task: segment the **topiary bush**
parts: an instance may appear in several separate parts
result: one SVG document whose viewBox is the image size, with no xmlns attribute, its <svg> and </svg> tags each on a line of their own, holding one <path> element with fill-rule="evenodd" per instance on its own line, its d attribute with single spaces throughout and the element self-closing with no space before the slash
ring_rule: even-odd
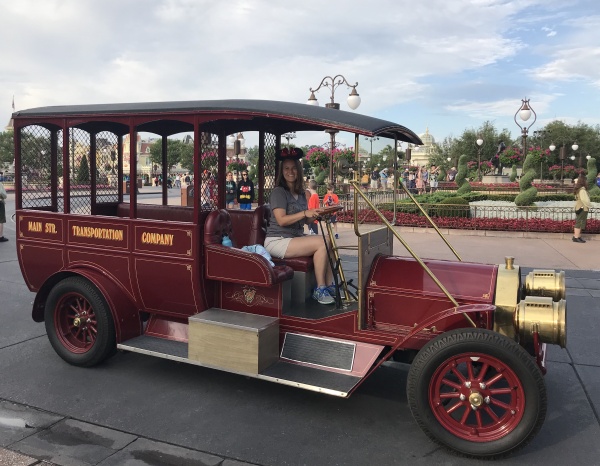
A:
<svg viewBox="0 0 600 466">
<path fill-rule="evenodd" d="M 517 169 L 516 165 L 513 165 L 512 168 L 510 176 L 510 180 L 511 182 L 515 182 L 517 177 Z"/>
<path fill-rule="evenodd" d="M 598 174 L 596 160 L 595 158 L 590 158 L 587 162 L 587 175 L 588 191 L 590 196 L 595 195 L 600 195 L 600 187 L 596 185 L 596 179 Z"/>
<path fill-rule="evenodd" d="M 468 172 L 468 156 L 464 154 L 460 156 L 458 164 L 458 171 L 456 176 L 455 181 L 459 187 L 456 193 L 458 195 L 462 195 L 468 193 L 472 190 L 470 184 L 466 179 Z"/>
<path fill-rule="evenodd" d="M 536 169 L 537 163 L 534 159 L 534 154 L 530 153 L 527 156 L 523 165 L 523 174 L 519 183 L 521 192 L 515 199 L 515 204 L 518 206 L 529 206 L 533 204 L 537 195 L 537 189 L 532 186 L 532 181 L 537 177 L 537 171 Z"/>
</svg>

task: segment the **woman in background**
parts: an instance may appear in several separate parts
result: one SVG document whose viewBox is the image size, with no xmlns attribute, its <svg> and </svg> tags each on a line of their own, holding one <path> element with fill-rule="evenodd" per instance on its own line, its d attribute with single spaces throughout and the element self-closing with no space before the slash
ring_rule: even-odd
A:
<svg viewBox="0 0 600 466">
<path fill-rule="evenodd" d="M 581 238 L 581 233 L 585 228 L 587 221 L 587 217 L 591 202 L 586 189 L 587 183 L 586 177 L 582 174 L 580 174 L 576 182 L 574 189 L 574 193 L 576 200 L 574 208 L 576 215 L 576 219 L 574 229 L 574 234 L 572 240 L 573 242 L 582 243 L 587 242 Z"/>
</svg>

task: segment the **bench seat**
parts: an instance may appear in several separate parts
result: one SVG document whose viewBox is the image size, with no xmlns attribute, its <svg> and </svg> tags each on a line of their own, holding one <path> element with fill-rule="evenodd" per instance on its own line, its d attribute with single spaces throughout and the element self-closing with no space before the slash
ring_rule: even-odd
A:
<svg viewBox="0 0 600 466">
<path fill-rule="evenodd" d="M 285 265 L 271 266 L 268 260 L 263 256 L 236 248 L 235 235 L 232 229 L 231 219 L 227 210 L 223 209 L 218 211 L 213 211 L 208 215 L 205 225 L 204 236 L 206 277 L 210 279 L 259 286 L 271 286 L 293 278 L 294 270 Z M 234 247 L 222 246 L 222 239 L 225 235 L 229 236 L 233 243 Z"/>
</svg>

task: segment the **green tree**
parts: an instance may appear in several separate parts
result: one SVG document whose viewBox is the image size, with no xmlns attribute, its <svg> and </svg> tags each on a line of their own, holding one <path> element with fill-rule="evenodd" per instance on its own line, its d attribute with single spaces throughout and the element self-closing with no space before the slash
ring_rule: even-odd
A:
<svg viewBox="0 0 600 466">
<path fill-rule="evenodd" d="M 193 162 L 194 148 L 193 144 L 185 144 L 185 143 L 181 145 L 180 158 L 179 162 L 181 166 L 190 172 L 193 172 L 193 166 L 194 166 Z M 169 146 L 167 149 L 169 150 Z"/>
<path fill-rule="evenodd" d="M 90 181 L 90 173 L 88 161 L 86 155 L 84 154 L 81 160 L 78 172 L 77 173 L 77 184 L 88 184 Z"/>
<path fill-rule="evenodd" d="M 167 170 L 176 165 L 180 162 L 183 152 L 189 155 L 189 149 L 183 149 L 190 144 L 184 144 L 182 141 L 174 139 L 167 139 Z M 162 139 L 159 139 L 150 145 L 151 162 L 162 167 Z M 186 160 L 187 168 L 192 169 L 194 164 L 189 165 L 189 159 Z M 193 148 L 192 150 L 192 161 L 193 159 Z"/>
<path fill-rule="evenodd" d="M 14 152 L 13 131 L 5 131 L 0 134 L 0 164 L 11 164 L 14 159 Z"/>
<path fill-rule="evenodd" d="M 559 120 L 554 120 L 541 129 L 537 131 L 537 135 L 528 139 L 528 146 L 548 148 L 552 142 L 557 147 L 552 153 L 550 159 L 550 164 L 561 164 L 560 155 L 560 150 L 564 145 L 566 155 L 565 164 L 571 163 L 578 167 L 581 155 L 581 166 L 585 168 L 586 162 L 585 156 L 588 154 L 597 154 L 600 150 L 600 125 L 592 126 L 580 122 L 576 125 L 570 126 Z M 572 146 L 576 142 L 578 146 L 577 151 L 573 151 Z M 570 161 L 571 156 L 575 157 L 574 161 Z"/>
</svg>

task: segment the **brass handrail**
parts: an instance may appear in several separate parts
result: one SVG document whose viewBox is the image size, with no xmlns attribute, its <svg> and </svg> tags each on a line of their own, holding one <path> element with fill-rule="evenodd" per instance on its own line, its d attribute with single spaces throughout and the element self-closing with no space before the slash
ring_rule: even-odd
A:
<svg viewBox="0 0 600 466">
<path fill-rule="evenodd" d="M 354 201 L 355 208 L 353 218 L 354 216 L 354 226 L 355 232 L 359 237 L 361 236 L 358 230 L 358 198 L 355 194 L 359 194 L 371 209 L 375 212 L 385 225 L 400 242 L 434 282 L 453 304 L 455 307 L 459 307 L 458 303 L 444 286 L 422 260 L 417 255 L 412 249 L 393 227 L 374 204 L 366 197 L 362 191 L 358 182 L 353 180 L 349 182 L 354 188 Z M 461 313 L 472 326 L 476 328 L 477 326 L 473 320 L 465 313 Z M 418 205 L 418 203 L 413 197 L 413 201 Z M 438 229 L 438 233 L 442 234 Z"/>
<path fill-rule="evenodd" d="M 407 187 L 406 187 L 404 183 L 400 183 L 406 194 L 410 197 L 414 204 L 418 207 L 421 212 L 427 219 L 432 226 L 436 231 L 441 238 L 455 255 L 459 261 L 463 261 L 457 252 L 447 240 L 443 235 L 435 223 L 414 197 Z"/>
</svg>

